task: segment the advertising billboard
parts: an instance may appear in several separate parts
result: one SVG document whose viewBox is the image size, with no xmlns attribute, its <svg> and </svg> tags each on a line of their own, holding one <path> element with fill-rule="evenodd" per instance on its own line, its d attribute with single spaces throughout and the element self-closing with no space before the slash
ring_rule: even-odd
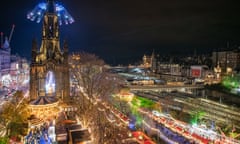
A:
<svg viewBox="0 0 240 144">
<path fill-rule="evenodd" d="M 196 66 L 192 66 L 191 69 L 191 76 L 197 78 L 201 77 L 201 67 Z"/>
</svg>

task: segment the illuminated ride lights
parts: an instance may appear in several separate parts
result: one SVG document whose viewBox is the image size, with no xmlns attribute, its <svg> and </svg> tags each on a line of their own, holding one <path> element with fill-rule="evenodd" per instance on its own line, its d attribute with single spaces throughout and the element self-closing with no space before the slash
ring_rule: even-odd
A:
<svg viewBox="0 0 240 144">
<path fill-rule="evenodd" d="M 48 3 L 46 2 L 42 2 L 38 4 L 34 7 L 34 9 L 30 11 L 27 15 L 27 19 L 31 20 L 32 21 L 36 21 L 37 23 L 41 23 L 40 22 L 44 15 L 47 10 L 47 7 Z M 63 23 L 67 25 L 70 24 L 72 24 L 74 21 L 73 17 L 69 14 L 67 10 L 62 5 L 58 3 L 54 3 L 55 12 L 58 17 L 59 25 L 62 25 Z"/>
</svg>

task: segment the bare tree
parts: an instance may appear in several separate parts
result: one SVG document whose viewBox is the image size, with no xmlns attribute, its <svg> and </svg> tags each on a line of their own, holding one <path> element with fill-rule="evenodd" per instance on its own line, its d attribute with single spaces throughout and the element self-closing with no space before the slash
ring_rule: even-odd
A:
<svg viewBox="0 0 240 144">
<path fill-rule="evenodd" d="M 86 93 L 89 98 L 99 99 L 98 98 L 102 99 L 107 97 L 119 88 L 119 85 L 123 83 L 123 79 L 121 79 L 118 75 L 110 73 L 106 70 L 104 61 L 100 59 L 96 56 L 94 54 L 84 53 L 79 53 L 77 58 L 76 59 L 77 56 L 73 56 L 70 60 L 70 71 L 72 75 L 78 82 L 81 89 L 80 93 L 84 95 L 86 95 Z"/>
<path fill-rule="evenodd" d="M 111 123 L 106 117 L 106 113 L 111 113 L 104 107 L 103 103 L 110 105 L 110 97 L 114 92 L 118 91 L 123 83 L 123 79 L 117 75 L 108 72 L 103 61 L 93 54 L 86 53 L 82 53 L 74 54 L 70 57 L 69 61 L 70 67 L 70 74 L 72 79 L 77 82 L 79 90 L 77 94 L 72 101 L 77 108 L 78 109 L 77 114 L 81 121 L 83 126 L 91 129 L 94 139 L 94 143 L 104 143 L 116 135 L 116 132 Z M 99 108 L 104 110 L 100 112 Z"/>
</svg>

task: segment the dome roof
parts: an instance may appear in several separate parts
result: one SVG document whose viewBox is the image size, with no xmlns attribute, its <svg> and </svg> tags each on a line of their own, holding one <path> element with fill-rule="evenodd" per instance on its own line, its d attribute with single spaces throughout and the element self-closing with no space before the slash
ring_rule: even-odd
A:
<svg viewBox="0 0 240 144">
<path fill-rule="evenodd" d="M 51 104 L 56 102 L 58 101 L 54 98 L 56 97 L 39 96 L 41 97 L 39 97 L 35 100 L 30 103 L 32 105 L 42 105 Z"/>
</svg>

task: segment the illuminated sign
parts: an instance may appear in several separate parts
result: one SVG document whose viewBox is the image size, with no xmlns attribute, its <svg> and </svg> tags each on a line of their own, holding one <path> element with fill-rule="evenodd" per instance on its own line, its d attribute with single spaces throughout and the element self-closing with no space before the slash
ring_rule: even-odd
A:
<svg viewBox="0 0 240 144">
<path fill-rule="evenodd" d="M 191 69 L 191 76 L 197 78 L 201 77 L 202 69 L 202 67 L 198 66 L 192 66 Z"/>
<path fill-rule="evenodd" d="M 192 69 L 191 74 L 192 77 L 200 77 L 201 75 L 201 70 L 199 69 Z"/>
</svg>

